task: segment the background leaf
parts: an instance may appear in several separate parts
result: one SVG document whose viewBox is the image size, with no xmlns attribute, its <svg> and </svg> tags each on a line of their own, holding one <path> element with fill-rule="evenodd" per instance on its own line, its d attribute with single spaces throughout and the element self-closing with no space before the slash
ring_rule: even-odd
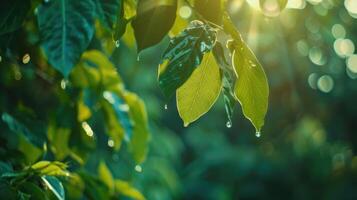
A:
<svg viewBox="0 0 357 200">
<path fill-rule="evenodd" d="M 27 15 L 30 8 L 30 1 L 28 0 L 4 0 L 1 2 L 0 11 L 0 35 L 1 35 L 12 32 L 16 30 L 21 27 Z"/>
<path fill-rule="evenodd" d="M 133 27 L 135 36 L 137 42 L 138 52 L 142 51 L 144 49 L 154 45 L 160 42 L 169 31 L 173 25 L 175 21 L 176 16 L 177 0 L 164 0 L 160 1 L 154 0 L 139 0 L 137 7 L 137 15 L 132 22 Z"/>
<path fill-rule="evenodd" d="M 196 120 L 208 111 L 213 105 L 217 99 L 220 93 L 222 85 L 222 80 L 220 70 L 218 65 L 213 55 L 213 53 L 209 52 L 204 55 L 202 62 L 195 70 L 190 77 L 177 91 L 177 105 L 178 111 L 180 116 L 184 122 L 184 126 L 188 126 L 192 122 Z"/>
<path fill-rule="evenodd" d="M 65 192 L 62 184 L 56 177 L 50 176 L 41 176 L 42 180 L 46 186 L 50 189 L 57 198 L 59 200 L 65 200 Z"/>
<path fill-rule="evenodd" d="M 38 8 L 38 12 L 37 16 L 42 43 L 44 50 L 50 64 L 59 71 L 66 77 L 68 76 L 74 66 L 78 61 L 82 53 L 88 46 L 93 36 L 94 30 L 93 20 L 95 12 L 95 6 L 92 0 L 71 1 L 69 0 L 52 0 L 42 4 Z"/>
</svg>

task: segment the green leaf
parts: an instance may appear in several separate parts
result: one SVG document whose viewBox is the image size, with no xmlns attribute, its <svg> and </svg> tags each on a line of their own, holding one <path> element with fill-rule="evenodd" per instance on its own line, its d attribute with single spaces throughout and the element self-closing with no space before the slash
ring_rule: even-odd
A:
<svg viewBox="0 0 357 200">
<path fill-rule="evenodd" d="M 255 128 L 257 133 L 261 131 L 261 128 L 264 124 L 264 119 L 267 112 L 268 107 L 268 103 L 269 89 L 268 82 L 264 71 L 261 65 L 254 54 L 244 42 L 242 42 L 237 45 L 233 52 L 232 60 L 235 71 L 238 78 L 235 84 L 235 95 L 241 104 L 244 116 L 251 121 Z"/>
<path fill-rule="evenodd" d="M 65 192 L 62 184 L 56 177 L 50 176 L 42 176 L 41 178 L 44 183 L 57 198 L 59 200 L 65 200 Z"/>
<path fill-rule="evenodd" d="M 70 1 L 72 0 L 53 0 L 42 4 L 38 8 L 38 12 L 37 16 L 42 43 L 42 46 L 48 58 L 49 63 L 66 77 L 68 76 L 74 66 L 78 61 L 82 53 L 88 46 L 93 36 L 94 30 L 93 22 L 95 6 L 92 0 Z"/>
<path fill-rule="evenodd" d="M 228 120 L 226 125 L 228 127 L 232 126 L 232 119 L 234 108 L 236 101 L 234 95 L 234 85 L 236 81 L 236 76 L 232 66 L 228 64 L 225 57 L 223 48 L 221 43 L 217 42 L 213 49 L 213 52 L 215 57 L 218 62 L 221 69 L 221 72 L 223 76 L 222 80 L 223 84 L 223 91 L 222 89 L 224 99 L 225 107 L 226 112 Z"/>
<path fill-rule="evenodd" d="M 119 97 L 116 93 L 108 91 L 104 91 L 103 96 L 111 105 L 113 110 L 114 110 L 117 120 L 120 124 L 120 125 L 124 130 L 124 135 L 126 140 L 128 141 L 130 140 L 132 136 L 133 126 L 129 116 L 129 107 L 123 99 Z"/>
<path fill-rule="evenodd" d="M 215 24 L 220 25 L 222 22 L 222 0 L 194 0 L 194 7 L 197 12 L 206 20 L 207 20 Z"/>
<path fill-rule="evenodd" d="M 48 199 L 46 195 L 42 189 L 38 186 L 33 183 L 29 182 L 22 183 L 20 188 L 22 192 L 31 196 L 30 199 L 33 200 L 48 200 Z"/>
<path fill-rule="evenodd" d="M 23 135 L 25 139 L 39 147 L 43 147 L 42 146 L 44 142 L 44 138 L 38 135 L 40 135 L 41 134 L 36 134 L 30 131 L 25 125 L 9 114 L 7 113 L 3 113 L 2 115 L 2 119 L 8 126 L 11 131 L 17 134 L 19 134 Z"/>
<path fill-rule="evenodd" d="M 69 173 L 66 169 L 68 166 L 65 164 L 61 162 L 55 161 L 52 162 L 48 161 L 40 161 L 36 163 L 30 166 L 32 167 L 29 167 L 43 177 L 43 175 L 52 176 L 67 176 L 71 175 Z"/>
<path fill-rule="evenodd" d="M 114 191 L 114 180 L 111 173 L 109 169 L 105 163 L 104 161 L 101 161 L 98 168 L 98 173 L 99 177 L 107 186 L 113 193 Z"/>
<path fill-rule="evenodd" d="M 115 190 L 120 194 L 124 196 L 129 197 L 135 200 L 145 200 L 145 198 L 137 189 L 133 188 L 130 184 L 125 181 L 119 180 L 115 180 Z"/>
<path fill-rule="evenodd" d="M 169 31 L 173 25 L 176 17 L 177 0 L 159 0 L 161 1 L 153 0 L 139 0 L 137 7 L 137 14 L 136 18 L 132 21 L 132 25 L 137 43 L 138 51 L 139 52 L 143 50 L 160 42 Z"/>
<path fill-rule="evenodd" d="M 129 112 L 132 120 L 134 124 L 133 131 L 133 135 L 130 141 L 129 145 L 135 161 L 137 165 L 138 164 L 142 163 L 145 159 L 148 151 L 148 143 L 150 136 L 148 125 L 148 120 L 145 105 L 143 101 L 136 95 L 133 93 L 127 92 L 124 94 L 124 98 L 126 102 L 129 106 Z"/>
<path fill-rule="evenodd" d="M 221 73 L 218 65 L 214 57 L 213 53 L 209 52 L 204 55 L 202 62 L 195 70 L 190 77 L 177 91 L 177 106 L 179 114 L 183 121 L 185 127 L 206 113 L 213 105 L 217 99 L 220 93 L 222 85 Z"/>
<path fill-rule="evenodd" d="M 107 28 L 112 29 L 118 18 L 118 13 L 121 12 L 121 11 L 123 7 L 123 1 L 119 0 L 94 0 L 94 1 L 96 8 L 96 14 L 97 16 L 100 20 Z"/>
<path fill-rule="evenodd" d="M 13 32 L 22 26 L 23 22 L 25 19 L 30 8 L 30 1 L 28 0 L 5 0 L 1 2 L 0 11 L 0 35 Z"/>
<path fill-rule="evenodd" d="M 213 47 L 216 40 L 216 31 L 210 27 L 210 26 L 199 21 L 192 21 L 188 27 L 177 36 L 171 39 L 169 46 L 164 53 L 162 60 L 163 60 L 159 67 L 159 84 L 163 92 L 167 97 L 171 97 L 175 93 L 176 89 L 180 87 L 190 76 L 196 67 L 201 63 L 204 53 L 210 51 Z"/>
</svg>

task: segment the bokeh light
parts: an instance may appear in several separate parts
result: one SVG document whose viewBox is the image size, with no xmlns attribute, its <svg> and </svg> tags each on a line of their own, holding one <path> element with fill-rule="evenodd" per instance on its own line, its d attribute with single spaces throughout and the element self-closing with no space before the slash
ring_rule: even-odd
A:
<svg viewBox="0 0 357 200">
<path fill-rule="evenodd" d="M 317 82 L 317 86 L 319 90 L 325 93 L 330 93 L 334 86 L 334 81 L 330 75 L 324 75 L 320 77 Z"/>
</svg>

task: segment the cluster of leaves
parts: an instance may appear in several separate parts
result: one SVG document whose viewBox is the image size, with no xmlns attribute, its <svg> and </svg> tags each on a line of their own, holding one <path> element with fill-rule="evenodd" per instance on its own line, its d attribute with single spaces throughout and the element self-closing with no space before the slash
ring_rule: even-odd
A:
<svg viewBox="0 0 357 200">
<path fill-rule="evenodd" d="M 260 133 L 268 105 L 268 83 L 262 67 L 253 53 L 245 43 L 226 12 L 225 0 L 192 0 L 188 1 L 174 0 L 83 0 L 79 1 L 61 0 L 32 1 L 28 0 L 3 1 L 0 14 L 1 66 L 1 130 L 1 149 L 0 154 L 3 161 L 1 172 L 1 193 L 8 194 L 7 199 L 17 198 L 28 199 L 47 199 L 53 197 L 64 200 L 64 190 L 62 184 L 70 193 L 70 198 L 78 199 L 84 196 L 90 199 L 102 199 L 117 198 L 122 195 L 136 199 L 143 199 L 142 195 L 126 181 L 114 179 L 104 161 L 97 161 L 98 170 L 94 176 L 85 167 L 91 154 L 96 148 L 108 150 L 108 145 L 115 151 L 119 151 L 124 140 L 135 164 L 140 165 L 145 159 L 149 137 L 148 123 L 144 103 L 137 95 L 125 89 L 124 85 L 110 56 L 115 48 L 120 46 L 120 40 L 126 40 L 125 35 L 134 35 L 138 53 L 159 43 L 169 32 L 172 37 L 159 66 L 159 84 L 166 97 L 170 98 L 176 93 L 178 111 L 186 126 L 196 120 L 210 109 L 222 91 L 229 120 L 227 126 L 232 126 L 231 119 L 235 102 L 240 102 L 244 114 Z M 194 19 L 183 31 L 175 25 L 179 20 L 176 13 L 179 5 L 190 6 L 194 13 Z M 30 51 L 22 59 L 18 59 L 24 51 Z M 73 163 L 67 173 L 67 165 L 61 162 Z M 229 63 L 225 60 L 228 54 L 231 58 Z"/>
</svg>

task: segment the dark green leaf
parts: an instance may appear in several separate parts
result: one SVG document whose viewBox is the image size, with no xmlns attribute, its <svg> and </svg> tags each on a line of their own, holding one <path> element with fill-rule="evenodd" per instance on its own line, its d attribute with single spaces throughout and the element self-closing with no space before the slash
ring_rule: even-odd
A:
<svg viewBox="0 0 357 200">
<path fill-rule="evenodd" d="M 136 18 L 132 21 L 132 25 L 134 30 L 135 37 L 137 42 L 138 52 L 143 50 L 160 42 L 169 31 L 173 25 L 175 20 L 176 15 L 177 1 L 175 0 L 163 0 L 159 1 L 155 0 L 140 0 L 137 7 L 137 14 Z"/>
<path fill-rule="evenodd" d="M 62 73 L 66 77 L 68 76 L 72 69 L 79 59 L 82 53 L 88 46 L 92 38 L 94 31 L 93 22 L 95 6 L 92 0 L 70 1 L 72 0 L 52 0 L 43 4 L 38 7 L 38 20 L 42 43 L 45 52 L 51 65 Z"/>
<path fill-rule="evenodd" d="M 175 93 L 176 89 L 180 87 L 190 76 L 196 67 L 201 63 L 204 53 L 208 52 L 212 49 L 214 44 L 216 40 L 216 31 L 210 27 L 210 26 L 199 21 L 192 21 L 188 27 L 177 36 L 171 39 L 169 46 L 164 53 L 162 60 L 162 63 L 159 67 L 159 84 L 163 92 L 167 97 L 171 97 Z"/>
<path fill-rule="evenodd" d="M 42 147 L 44 141 L 43 138 L 39 137 L 38 134 L 33 133 L 23 124 L 13 117 L 7 113 L 3 113 L 2 115 L 2 119 L 8 126 L 10 130 L 17 134 L 21 134 L 28 140 L 32 143 L 38 146 L 38 147 Z"/>
<path fill-rule="evenodd" d="M 16 30 L 21 27 L 30 8 L 30 1 L 28 0 L 3 0 L 5 1 L 1 1 L 0 12 L 0 35 L 1 35 L 12 32 Z"/>
<path fill-rule="evenodd" d="M 22 183 L 20 188 L 23 193 L 30 195 L 30 200 L 48 200 L 47 196 L 46 195 L 42 189 L 38 186 L 33 183 L 29 182 Z"/>
<path fill-rule="evenodd" d="M 97 16 L 100 20 L 107 28 L 112 29 L 118 18 L 118 13 L 122 11 L 123 7 L 123 1 L 119 0 L 94 0 L 94 2 L 96 6 L 96 14 Z"/>
<path fill-rule="evenodd" d="M 236 76 L 233 69 L 231 65 L 228 64 L 225 57 L 223 48 L 221 44 L 222 43 L 217 42 L 213 49 L 213 54 L 214 52 L 215 57 L 219 64 L 220 65 L 223 76 L 223 89 L 222 91 L 224 99 L 225 107 L 226 112 L 228 120 L 226 125 L 229 127 L 232 126 L 232 119 L 234 108 L 236 101 L 234 97 L 234 85 L 236 80 Z"/>
<path fill-rule="evenodd" d="M 65 192 L 62 183 L 56 177 L 50 176 L 41 176 L 42 180 L 44 183 L 57 198 L 59 200 L 65 200 Z"/>
</svg>

